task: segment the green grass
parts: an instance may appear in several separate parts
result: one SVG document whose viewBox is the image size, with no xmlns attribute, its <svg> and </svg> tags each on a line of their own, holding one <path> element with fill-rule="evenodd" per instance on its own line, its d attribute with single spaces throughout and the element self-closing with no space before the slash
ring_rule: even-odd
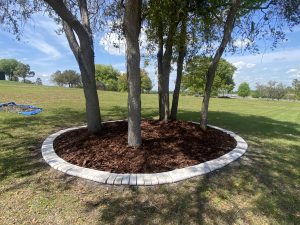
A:
<svg viewBox="0 0 300 225">
<path fill-rule="evenodd" d="M 27 117 L 12 113 L 0 112 L 0 224 L 219 224 L 300 224 L 300 102 L 250 100 L 244 99 L 212 99 L 209 116 L 209 123 L 237 132 L 249 143 L 249 149 L 241 159 L 214 173 L 175 184 L 155 187 L 146 187 L 136 188 L 107 186 L 66 175 L 50 168 L 42 159 L 40 152 L 41 143 L 50 134 L 62 128 L 80 125 L 85 123 L 83 90 L 52 87 L 42 87 L 10 82 L 0 82 L 0 102 L 14 101 L 18 103 L 35 105 L 46 109 L 43 113 L 31 117 Z M 126 118 L 126 97 L 125 93 L 99 92 L 103 120 Z M 182 96 L 180 100 L 179 119 L 198 121 L 201 98 Z M 143 118 L 155 118 L 158 112 L 156 95 L 142 95 Z"/>
</svg>

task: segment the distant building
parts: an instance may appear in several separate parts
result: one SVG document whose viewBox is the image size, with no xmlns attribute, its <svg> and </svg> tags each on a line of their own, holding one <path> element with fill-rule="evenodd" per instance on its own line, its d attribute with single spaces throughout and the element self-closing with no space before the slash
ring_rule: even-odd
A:
<svg viewBox="0 0 300 225">
<path fill-rule="evenodd" d="M 0 71 L 0 80 L 5 80 L 5 73 Z"/>
</svg>

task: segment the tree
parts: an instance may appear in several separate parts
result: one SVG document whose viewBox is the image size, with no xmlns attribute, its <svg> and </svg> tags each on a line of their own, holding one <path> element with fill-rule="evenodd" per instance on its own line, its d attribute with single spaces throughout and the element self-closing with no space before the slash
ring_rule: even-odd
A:
<svg viewBox="0 0 300 225">
<path fill-rule="evenodd" d="M 123 92 L 127 92 L 128 90 L 128 85 L 127 74 L 125 73 L 123 74 L 121 74 L 118 79 L 118 91 Z"/>
<path fill-rule="evenodd" d="M 15 75 L 14 72 L 19 64 L 19 62 L 15 59 L 0 59 L 0 71 L 5 73 L 5 75 L 7 75 L 9 80 L 12 81 L 15 79 Z"/>
<path fill-rule="evenodd" d="M 213 30 L 219 26 L 219 24 L 224 24 L 223 32 L 221 32 L 221 42 L 215 53 L 207 73 L 207 79 L 201 111 L 201 119 L 200 123 L 203 130 L 206 130 L 207 126 L 207 121 L 209 101 L 216 69 L 220 58 L 229 44 L 233 53 L 239 46 L 235 44 L 233 36 L 241 40 L 246 40 L 246 46 L 244 49 L 257 53 L 258 49 L 254 41 L 256 39 L 273 40 L 271 48 L 274 49 L 280 41 L 285 39 L 285 33 L 286 27 L 292 28 L 294 26 L 300 23 L 299 14 L 300 16 L 300 1 L 280 0 L 245 1 L 235 0 L 231 0 L 229 1 L 219 2 L 219 4 L 211 4 L 210 10 L 205 11 L 210 12 L 216 17 L 209 23 L 209 29 Z M 200 4 L 200 10 L 202 5 L 202 1 Z M 215 32 L 216 36 L 220 32 Z M 236 28 L 234 32 L 232 30 Z"/>
<path fill-rule="evenodd" d="M 106 65 L 96 64 L 95 67 L 95 73 L 96 81 L 100 81 L 101 83 L 105 85 L 105 90 L 112 91 L 117 91 L 118 89 L 118 78 L 120 75 L 120 73 L 110 65 Z"/>
<path fill-rule="evenodd" d="M 173 54 L 173 49 L 175 41 L 175 36 L 180 19 L 181 9 L 186 5 L 186 1 L 182 1 L 176 0 L 177 1 L 167 0 L 163 1 L 157 0 L 151 0 L 148 4 L 147 12 L 145 14 L 147 19 L 148 25 L 146 31 L 148 39 L 154 47 L 154 49 L 157 48 L 157 57 L 158 79 L 159 108 L 159 119 L 163 121 L 167 122 L 169 118 L 169 83 L 171 68 L 171 62 Z"/>
<path fill-rule="evenodd" d="M 26 79 L 28 77 L 34 77 L 35 75 L 35 73 L 34 72 L 30 70 L 30 66 L 28 64 L 24 64 L 20 62 L 19 61 L 17 66 L 13 72 L 14 76 L 18 77 L 22 77 L 24 84 Z"/>
<path fill-rule="evenodd" d="M 217 50 L 214 55 L 210 64 L 206 75 L 206 81 L 204 94 L 201 111 L 201 118 L 200 125 L 203 130 L 207 130 L 208 112 L 209 102 L 211 94 L 212 88 L 213 83 L 218 64 L 224 52 L 227 45 L 231 38 L 231 34 L 233 30 L 236 17 L 236 15 L 240 6 L 240 0 L 231 0 L 229 4 L 230 5 L 228 11 L 225 23 L 224 25 L 222 39 L 220 45 L 219 45 Z"/>
<path fill-rule="evenodd" d="M 51 78 L 52 82 L 56 83 L 58 86 L 64 86 L 65 84 L 65 77 L 63 76 L 61 71 L 59 70 L 57 71 L 51 75 Z"/>
<path fill-rule="evenodd" d="M 74 87 L 80 86 L 81 83 L 80 74 L 73 70 L 66 70 L 62 72 L 58 70 L 55 73 L 51 75 L 52 81 L 58 85 L 59 86 L 63 86 L 65 85 L 71 88 Z"/>
<path fill-rule="evenodd" d="M 142 141 L 141 136 L 141 125 L 140 127 L 141 119 L 141 83 L 140 60 L 140 54 L 139 37 L 141 29 L 141 12 L 142 0 L 128 0 L 125 2 L 124 25 L 124 30 L 126 41 L 126 53 L 128 81 L 128 145 L 135 147 L 141 145 Z"/>
<path fill-rule="evenodd" d="M 288 91 L 287 92 L 287 87 L 281 83 L 280 83 L 276 85 L 275 89 L 274 98 L 278 100 L 283 99 L 287 93 Z"/>
<path fill-rule="evenodd" d="M 141 69 L 141 91 L 144 93 L 149 93 L 153 87 L 152 82 L 149 76 L 149 75 L 145 69 Z M 125 74 L 123 74 L 119 76 L 118 81 L 118 91 L 119 91 L 123 92 L 128 91 L 128 84 L 127 75 Z"/>
<path fill-rule="evenodd" d="M 299 98 L 300 100 L 300 80 L 296 79 L 294 79 L 292 83 L 292 87 L 295 94 L 298 100 Z"/>
<path fill-rule="evenodd" d="M 209 67 L 211 59 L 207 57 L 195 56 L 187 62 L 186 70 L 183 76 L 182 83 L 182 91 L 191 94 L 199 94 L 203 96 L 206 82 L 206 73 Z M 220 60 L 213 83 L 212 88 L 212 93 L 215 95 L 221 93 L 224 95 L 225 91 L 227 93 L 233 90 L 235 84 L 233 78 L 234 72 L 236 71 L 236 67 L 224 59 L 220 59 Z"/>
<path fill-rule="evenodd" d="M 80 74 L 73 70 L 66 70 L 64 71 L 63 71 L 62 75 L 64 76 L 65 82 L 66 85 L 71 88 L 73 87 L 77 87 L 80 83 L 81 84 Z"/>
<path fill-rule="evenodd" d="M 278 83 L 275 81 L 270 81 L 266 84 L 268 85 L 257 84 L 256 87 L 256 91 L 259 97 L 264 98 L 277 99 L 277 100 L 281 99 L 286 95 L 288 91 L 287 87 L 282 84 L 283 83 Z"/>
<path fill-rule="evenodd" d="M 42 81 L 43 80 L 39 77 L 38 76 L 35 82 L 36 85 L 43 85 Z"/>
<path fill-rule="evenodd" d="M 238 95 L 242 97 L 246 97 L 250 95 L 250 91 L 251 91 L 248 83 L 246 82 L 244 82 L 240 84 L 238 88 Z"/>
<path fill-rule="evenodd" d="M 141 69 L 141 91 L 144 93 L 149 93 L 153 87 L 152 82 L 147 71 L 145 69 Z"/>
<path fill-rule="evenodd" d="M 177 115 L 179 98 L 180 88 L 182 80 L 183 66 L 184 60 L 186 55 L 187 29 L 188 10 L 185 8 L 183 15 L 182 15 L 180 32 L 177 43 L 178 54 L 177 61 L 177 74 L 175 83 L 175 87 L 173 93 L 172 104 L 170 118 L 171 120 L 175 120 L 177 119 Z"/>
<path fill-rule="evenodd" d="M 93 9 L 92 5 L 88 6 L 92 2 L 85 0 L 78 0 L 76 3 L 72 1 L 43 0 L 54 10 L 58 17 L 58 20 L 62 22 L 64 32 L 67 38 L 70 47 L 79 66 L 81 74 L 86 104 L 87 126 L 89 132 L 96 134 L 101 131 L 101 120 L 99 102 L 96 86 L 95 74 L 94 51 L 93 34 L 90 21 L 91 19 L 91 14 L 89 9 Z"/>
</svg>

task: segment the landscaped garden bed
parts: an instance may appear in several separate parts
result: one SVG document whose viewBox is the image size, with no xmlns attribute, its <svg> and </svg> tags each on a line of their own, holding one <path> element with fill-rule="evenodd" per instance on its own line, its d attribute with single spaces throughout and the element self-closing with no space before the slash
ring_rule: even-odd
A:
<svg viewBox="0 0 300 225">
<path fill-rule="evenodd" d="M 237 143 L 233 137 L 226 133 L 218 129 L 210 128 L 205 132 L 202 131 L 199 125 L 191 122 L 181 121 L 172 121 L 167 123 L 151 120 L 144 120 L 142 123 L 142 135 L 143 143 L 139 148 L 127 147 L 127 122 L 123 121 L 104 123 L 101 135 L 90 135 L 85 128 L 73 130 L 65 133 L 57 137 L 54 142 L 54 149 L 57 154 L 66 161 L 79 166 L 117 173 L 152 173 L 163 172 L 195 165 L 217 158 L 227 153 L 235 148 Z"/>
</svg>

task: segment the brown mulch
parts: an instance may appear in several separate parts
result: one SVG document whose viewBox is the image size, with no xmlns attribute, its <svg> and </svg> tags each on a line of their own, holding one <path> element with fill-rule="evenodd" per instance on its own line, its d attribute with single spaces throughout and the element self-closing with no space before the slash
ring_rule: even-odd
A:
<svg viewBox="0 0 300 225">
<path fill-rule="evenodd" d="M 177 168 L 181 168 L 198 164 L 221 156 L 232 150 L 236 145 L 235 139 L 221 131 L 211 128 L 204 132 L 200 129 L 199 125 L 184 121 L 172 121 L 167 123 L 151 120 L 143 120 L 141 125 L 142 129 L 142 144 L 139 148 L 127 147 L 127 122 L 123 121 L 104 124 L 102 134 L 98 135 L 90 135 L 85 128 L 68 132 L 61 135 L 54 142 L 54 148 L 57 154 L 65 160 L 73 164 L 84 167 L 119 173 L 149 173 L 169 171 Z"/>
</svg>

